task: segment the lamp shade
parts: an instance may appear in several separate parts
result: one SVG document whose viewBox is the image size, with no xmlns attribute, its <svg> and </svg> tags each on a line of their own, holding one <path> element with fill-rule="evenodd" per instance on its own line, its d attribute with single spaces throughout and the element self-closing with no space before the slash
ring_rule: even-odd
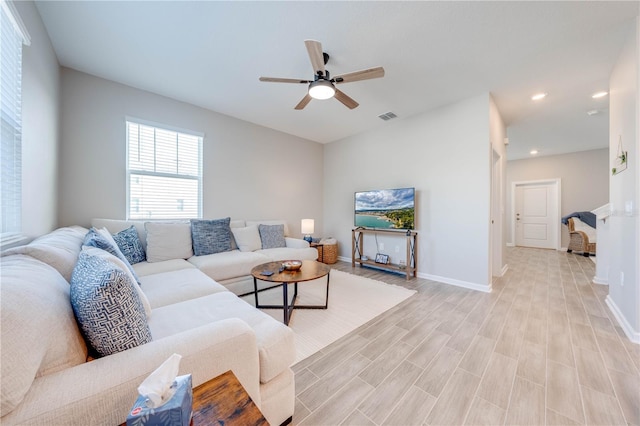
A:
<svg viewBox="0 0 640 426">
<path fill-rule="evenodd" d="M 311 97 L 315 99 L 322 100 L 328 99 L 334 96 L 335 92 L 335 88 L 330 81 L 320 79 L 315 81 L 311 83 L 309 87 L 308 92 Z"/>
<path fill-rule="evenodd" d="M 301 233 L 306 235 L 315 233 L 314 232 L 314 219 L 302 219 L 301 224 Z"/>
</svg>

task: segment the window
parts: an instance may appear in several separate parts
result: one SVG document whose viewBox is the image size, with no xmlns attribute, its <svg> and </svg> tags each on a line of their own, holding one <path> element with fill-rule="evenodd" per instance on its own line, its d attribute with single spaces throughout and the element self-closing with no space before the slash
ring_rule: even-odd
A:
<svg viewBox="0 0 640 426">
<path fill-rule="evenodd" d="M 5 0 L 1 0 L 0 15 L 0 123 L 1 127 L 0 134 L 0 162 L 2 169 L 0 199 L 0 243 L 5 244 L 17 241 L 21 238 L 22 150 L 21 102 L 22 68 L 22 43 L 29 45 L 30 41 L 29 36 L 13 5 Z"/>
<path fill-rule="evenodd" d="M 177 131 L 137 121 L 127 121 L 127 138 L 128 164 L 127 168 L 128 194 L 128 219 L 173 219 L 200 218 L 202 210 L 202 175 L 201 158 L 203 135 L 191 132 Z"/>
</svg>

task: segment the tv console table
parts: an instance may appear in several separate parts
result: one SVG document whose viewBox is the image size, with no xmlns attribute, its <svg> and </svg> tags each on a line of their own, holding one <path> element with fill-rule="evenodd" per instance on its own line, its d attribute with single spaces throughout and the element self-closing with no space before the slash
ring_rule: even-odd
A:
<svg viewBox="0 0 640 426">
<path fill-rule="evenodd" d="M 417 277 L 417 232 L 413 231 L 403 231 L 380 229 L 357 228 L 352 230 L 352 267 L 355 267 L 357 262 L 361 266 L 371 266 L 386 270 L 405 274 L 408 281 L 410 276 Z M 402 266 L 390 263 L 378 263 L 371 259 L 363 260 L 363 236 L 366 234 L 384 234 L 406 238 L 406 265 Z"/>
</svg>

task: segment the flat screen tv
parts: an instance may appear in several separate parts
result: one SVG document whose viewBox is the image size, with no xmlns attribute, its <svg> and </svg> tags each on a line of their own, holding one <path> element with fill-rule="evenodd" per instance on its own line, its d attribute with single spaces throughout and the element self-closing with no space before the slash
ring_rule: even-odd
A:
<svg viewBox="0 0 640 426">
<path fill-rule="evenodd" d="M 361 227 L 379 229 L 414 229 L 415 223 L 415 188 L 400 188 L 398 189 L 389 189 L 358 192 L 355 193 L 354 223 L 356 227 Z"/>
</svg>

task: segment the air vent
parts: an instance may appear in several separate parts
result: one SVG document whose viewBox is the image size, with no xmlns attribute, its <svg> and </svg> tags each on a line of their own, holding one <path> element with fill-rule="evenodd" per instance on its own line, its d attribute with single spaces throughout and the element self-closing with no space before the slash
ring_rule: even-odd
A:
<svg viewBox="0 0 640 426">
<path fill-rule="evenodd" d="M 384 113 L 378 116 L 381 119 L 385 121 L 387 121 L 391 119 L 396 118 L 397 116 L 395 113 L 391 112 L 386 112 L 388 113 Z"/>
</svg>

